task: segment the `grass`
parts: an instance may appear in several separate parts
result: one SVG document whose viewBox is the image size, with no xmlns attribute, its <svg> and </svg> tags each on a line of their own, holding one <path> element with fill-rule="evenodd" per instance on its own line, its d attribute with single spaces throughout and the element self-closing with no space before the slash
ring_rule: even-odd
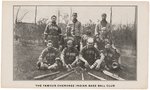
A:
<svg viewBox="0 0 150 90">
<path fill-rule="evenodd" d="M 46 70 L 47 71 L 38 70 L 36 66 L 37 59 L 39 56 L 41 52 L 45 47 L 43 46 L 34 45 L 32 46 L 22 46 L 15 42 L 14 43 L 14 48 L 13 67 L 13 79 L 16 80 L 33 80 L 33 77 L 44 74 L 50 73 L 52 71 Z M 122 71 L 117 72 L 118 75 L 127 80 L 136 80 L 136 57 L 134 56 L 131 57 L 123 53 L 122 58 L 121 56 L 122 64 L 124 67 Z M 62 80 L 81 80 L 81 74 L 73 73 L 72 74 Z M 98 76 L 100 76 L 108 80 L 115 80 L 105 75 L 99 71 L 90 71 L 93 73 Z M 49 77 L 42 79 L 43 80 L 51 80 L 67 72 L 65 71 L 59 74 Z M 85 80 L 97 80 L 97 79 L 91 76 L 90 76 L 86 73 L 84 73 Z"/>
</svg>

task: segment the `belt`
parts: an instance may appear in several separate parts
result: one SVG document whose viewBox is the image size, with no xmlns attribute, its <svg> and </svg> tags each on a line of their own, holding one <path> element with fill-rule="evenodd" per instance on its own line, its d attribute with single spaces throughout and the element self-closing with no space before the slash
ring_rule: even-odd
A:
<svg viewBox="0 0 150 90">
<path fill-rule="evenodd" d="M 47 36 L 54 37 L 59 37 L 59 35 L 49 35 Z"/>
</svg>

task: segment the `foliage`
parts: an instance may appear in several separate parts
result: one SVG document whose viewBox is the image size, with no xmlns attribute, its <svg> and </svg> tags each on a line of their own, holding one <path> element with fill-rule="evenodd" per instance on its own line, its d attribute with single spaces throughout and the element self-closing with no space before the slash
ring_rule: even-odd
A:
<svg viewBox="0 0 150 90">
<path fill-rule="evenodd" d="M 20 40 L 24 42 L 27 41 L 32 40 L 36 41 L 37 40 L 41 42 L 42 39 L 43 41 L 43 33 L 46 26 L 46 24 L 48 19 L 42 19 L 40 20 L 39 20 L 37 24 L 29 23 L 25 23 L 21 22 L 16 24 L 14 29 L 14 37 L 17 41 L 18 38 L 20 38 Z M 112 30 L 112 34 L 114 43 L 119 46 L 126 45 L 130 45 L 136 47 L 136 30 L 133 25 L 129 24 L 131 25 L 113 25 Z M 94 36 L 94 32 L 96 24 L 94 23 L 90 20 L 90 22 L 86 24 L 83 24 L 82 27 L 82 31 L 80 31 L 84 34 L 87 30 L 90 30 Z M 60 26 L 62 30 L 62 34 L 64 35 L 65 34 L 65 30 L 67 25 L 64 23 L 59 23 L 58 25 Z"/>
</svg>

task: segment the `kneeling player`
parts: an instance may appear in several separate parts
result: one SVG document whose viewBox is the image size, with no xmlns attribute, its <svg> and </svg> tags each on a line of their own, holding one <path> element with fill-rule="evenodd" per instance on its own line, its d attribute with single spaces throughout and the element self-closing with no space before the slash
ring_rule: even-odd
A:
<svg viewBox="0 0 150 90">
<path fill-rule="evenodd" d="M 118 49 L 113 48 L 113 46 L 109 43 L 108 42 L 105 46 L 105 48 L 103 52 L 104 56 L 105 56 L 104 61 L 105 68 L 108 70 L 115 70 L 119 68 L 120 66 L 120 62 L 121 64 L 120 59 L 120 55 L 118 51 L 116 50 Z"/>
<path fill-rule="evenodd" d="M 68 40 L 67 43 L 67 47 L 63 49 L 61 56 L 61 59 L 63 63 L 63 67 L 64 65 L 67 69 L 71 69 L 73 65 L 74 66 L 75 66 L 79 58 L 78 57 L 79 53 L 77 49 L 74 47 L 73 46 L 73 41 L 72 40 Z"/>
<path fill-rule="evenodd" d="M 48 69 L 53 70 L 57 70 L 62 67 L 62 63 L 59 57 L 60 55 L 59 49 L 58 51 L 56 48 L 54 48 L 51 40 L 49 40 L 47 46 L 48 47 L 44 49 L 41 54 L 37 63 L 39 69 L 43 69 L 44 70 Z"/>
<path fill-rule="evenodd" d="M 101 62 L 103 61 L 104 55 L 103 54 L 99 52 L 99 50 L 94 47 L 94 43 L 93 38 L 89 38 L 87 41 L 87 45 L 81 50 L 80 57 L 81 62 L 84 63 L 83 66 L 88 69 L 94 69 L 99 70 L 100 68 Z"/>
</svg>

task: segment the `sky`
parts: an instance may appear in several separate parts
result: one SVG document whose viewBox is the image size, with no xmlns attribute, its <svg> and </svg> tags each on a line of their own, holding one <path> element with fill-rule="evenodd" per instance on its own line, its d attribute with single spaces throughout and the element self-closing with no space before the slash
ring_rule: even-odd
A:
<svg viewBox="0 0 150 90">
<path fill-rule="evenodd" d="M 49 20 L 52 15 L 58 15 L 58 10 L 60 10 L 60 14 L 63 15 L 64 13 L 68 13 L 70 16 L 71 9 L 72 7 L 72 12 L 77 12 L 78 14 L 78 20 L 83 24 L 85 24 L 89 22 L 89 18 L 90 19 L 95 23 L 97 23 L 98 19 L 101 20 L 101 15 L 102 13 L 106 13 L 107 15 L 107 21 L 110 22 L 110 7 L 100 7 L 102 6 L 97 7 L 93 6 L 89 6 L 71 7 L 65 6 L 67 7 L 62 6 L 64 7 L 58 6 L 60 7 L 48 6 L 38 6 L 37 9 L 37 21 L 41 18 L 49 18 Z M 112 7 L 112 24 L 133 24 L 135 19 L 135 7 L 129 7 L 125 6 L 127 7 Z M 35 6 L 21 6 L 18 16 L 18 18 L 20 18 L 27 12 L 28 12 L 22 20 L 22 22 L 25 22 L 34 23 L 35 17 L 34 19 L 35 15 Z M 18 7 L 14 7 L 14 19 L 15 21 L 17 11 L 18 9 Z M 60 21 L 62 21 L 61 19 L 60 17 Z"/>
</svg>

